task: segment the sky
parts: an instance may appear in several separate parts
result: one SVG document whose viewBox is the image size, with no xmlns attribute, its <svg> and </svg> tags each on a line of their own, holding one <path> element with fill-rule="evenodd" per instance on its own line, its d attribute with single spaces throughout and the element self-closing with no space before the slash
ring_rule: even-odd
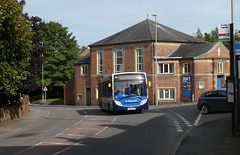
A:
<svg viewBox="0 0 240 155">
<path fill-rule="evenodd" d="M 30 15 L 28 16 L 37 16 L 47 23 L 51 21 L 58 22 L 64 27 L 68 27 L 68 32 L 73 34 L 75 36 L 79 46 L 87 46 L 112 35 L 138 23 L 148 18 L 149 19 L 155 21 L 153 14 L 157 14 L 157 22 L 164 25 L 192 36 L 197 32 L 198 28 L 200 29 L 202 33 L 209 33 L 221 24 L 227 24 L 231 23 L 231 0 L 203 0 L 199 1 L 195 0 L 66 0 L 26 0 L 26 5 L 23 10 Z M 235 0 L 235 29 L 240 30 L 240 0 Z"/>
</svg>

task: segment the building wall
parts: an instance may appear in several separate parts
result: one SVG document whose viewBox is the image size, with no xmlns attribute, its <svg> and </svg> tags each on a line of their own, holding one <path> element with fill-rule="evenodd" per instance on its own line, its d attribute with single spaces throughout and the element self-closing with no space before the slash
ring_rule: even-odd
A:
<svg viewBox="0 0 240 155">
<path fill-rule="evenodd" d="M 96 98 L 97 93 L 96 91 L 98 83 L 99 80 L 104 77 L 110 75 L 115 72 L 114 71 L 114 49 L 117 48 L 124 48 L 124 66 L 125 72 L 135 72 L 136 70 L 136 59 L 135 50 L 137 46 L 143 46 L 144 50 L 144 70 L 147 74 L 148 82 L 152 82 L 152 86 L 148 86 L 149 92 L 149 103 L 152 104 L 155 102 L 155 62 L 153 58 L 154 55 L 155 57 L 155 47 L 154 43 L 150 42 L 145 42 L 147 43 L 127 44 L 112 46 L 108 46 L 104 47 L 104 46 L 93 48 L 91 48 L 91 60 L 92 64 L 91 69 L 92 73 L 91 78 L 92 105 L 97 105 L 97 96 Z M 168 55 L 181 45 L 178 43 L 158 43 L 158 56 L 166 56 Z M 104 70 L 104 74 L 102 75 L 97 75 L 97 50 L 99 49 L 103 49 L 104 53 L 103 60 Z M 161 81 L 164 81 L 164 77 L 158 77 L 159 82 L 158 83 L 158 87 L 161 87 Z M 176 85 L 177 83 L 177 79 L 179 79 L 178 75 L 173 77 L 169 79 L 174 79 L 175 83 Z M 166 79 L 170 81 L 168 82 L 172 84 L 172 81 L 167 78 Z M 177 92 L 177 96 L 179 96 L 179 91 L 175 91 Z M 177 89 L 179 89 L 179 86 L 177 86 Z"/>
<path fill-rule="evenodd" d="M 163 89 L 167 88 L 175 90 L 175 100 L 163 100 L 158 98 L 158 104 L 162 104 L 172 102 L 191 101 L 191 97 L 189 98 L 182 98 L 182 76 L 190 76 L 192 80 L 191 90 L 194 95 L 194 100 L 197 100 L 201 93 L 206 90 L 215 89 L 217 86 L 217 79 L 220 75 L 222 78 L 222 85 L 223 87 L 226 77 L 230 74 L 230 69 L 229 54 L 227 49 L 220 43 L 212 49 L 207 53 L 196 58 L 192 59 L 158 60 L 157 64 L 158 63 L 174 63 L 175 70 L 173 74 L 158 74 L 157 77 L 158 81 L 157 85 L 158 89 Z M 88 65 L 88 75 L 80 76 L 81 70 L 81 65 L 76 65 L 75 68 L 75 104 L 86 105 L 87 96 L 86 95 L 86 88 L 91 88 L 91 105 L 98 105 L 97 96 L 98 92 L 97 91 L 98 81 L 102 78 L 111 75 L 114 71 L 114 48 L 124 48 L 124 66 L 125 72 L 132 72 L 136 71 L 136 67 L 135 52 L 136 47 L 140 45 L 144 47 L 144 71 L 146 72 L 148 80 L 152 85 L 148 87 L 149 93 L 149 101 L 150 105 L 155 103 L 155 61 L 153 58 L 155 55 L 155 47 L 153 42 L 145 42 L 143 43 L 137 43 L 108 46 L 92 47 L 91 50 L 91 65 Z M 158 43 L 158 56 L 167 56 L 179 47 L 181 43 Z M 97 49 L 103 49 L 103 64 L 104 68 L 103 71 L 103 75 L 97 75 Z M 187 62 L 191 64 L 191 71 L 188 75 L 183 73 L 183 63 Z M 223 73 L 218 73 L 218 62 L 222 62 L 224 65 Z M 79 102 L 78 98 L 79 94 L 83 96 L 83 100 Z M 204 88 L 199 88 L 199 82 L 204 83 Z"/>
<path fill-rule="evenodd" d="M 74 105 L 75 103 L 74 87 L 74 74 L 72 77 L 64 87 L 64 104 L 67 105 Z"/>
<path fill-rule="evenodd" d="M 222 88 L 223 86 L 224 88 L 225 84 L 226 77 L 230 75 L 230 58 L 229 51 L 224 47 L 222 43 L 220 43 L 212 49 L 207 53 L 201 56 L 200 56 L 194 60 L 194 92 L 195 98 L 193 99 L 197 100 L 201 94 L 203 92 L 207 90 L 217 89 L 217 78 L 220 77 L 222 78 Z M 223 72 L 221 73 L 218 72 L 218 62 L 223 63 Z M 204 88 L 199 88 L 199 82 L 205 83 L 204 84 Z"/>
<path fill-rule="evenodd" d="M 87 96 L 86 90 L 87 88 L 91 88 L 91 82 L 89 76 L 90 78 L 91 73 L 91 69 L 90 64 L 83 64 L 79 65 L 75 65 L 74 70 L 75 86 L 75 104 L 78 105 L 86 105 L 87 102 L 87 98 L 86 94 Z M 81 75 L 81 70 L 83 66 L 87 66 L 88 71 L 86 72 L 89 74 L 85 75 Z M 82 100 L 80 102 L 79 98 L 80 94 L 82 96 Z"/>
</svg>

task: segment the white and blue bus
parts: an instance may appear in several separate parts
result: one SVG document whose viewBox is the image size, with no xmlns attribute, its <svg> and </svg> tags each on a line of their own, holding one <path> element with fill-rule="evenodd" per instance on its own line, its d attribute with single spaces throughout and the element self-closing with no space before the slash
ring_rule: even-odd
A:
<svg viewBox="0 0 240 155">
<path fill-rule="evenodd" d="M 99 106 L 102 110 L 113 111 L 118 111 L 133 110 L 137 111 L 142 112 L 142 109 L 148 109 L 149 105 L 148 94 L 146 73 L 140 72 L 126 72 L 122 73 L 119 73 L 113 74 L 100 80 L 99 83 L 98 88 L 99 102 Z"/>
</svg>

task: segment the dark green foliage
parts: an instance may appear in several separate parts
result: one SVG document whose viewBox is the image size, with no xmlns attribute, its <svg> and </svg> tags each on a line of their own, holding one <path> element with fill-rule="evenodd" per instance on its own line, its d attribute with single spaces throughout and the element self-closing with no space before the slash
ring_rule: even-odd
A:
<svg viewBox="0 0 240 155">
<path fill-rule="evenodd" d="M 18 93 L 18 90 L 21 88 L 23 80 L 26 80 L 26 78 L 30 73 L 24 69 L 29 65 L 28 62 L 30 57 L 31 43 L 32 38 L 33 34 L 31 31 L 30 22 L 26 19 L 22 13 L 23 6 L 15 0 L 1 0 L 0 3 L 0 74 L 0 103 L 5 102 L 9 99 L 14 99 Z"/>
<path fill-rule="evenodd" d="M 72 33 L 68 33 L 68 28 L 64 27 L 60 24 L 55 22 L 50 22 L 45 25 L 42 28 L 38 33 L 42 36 L 42 40 L 46 48 L 46 52 L 44 55 L 44 82 L 47 87 L 48 85 L 49 94 L 52 94 L 52 96 L 57 95 L 62 95 L 63 86 L 66 84 L 73 75 L 74 69 L 74 63 L 79 59 L 79 55 L 80 49 L 75 39 L 76 38 L 72 36 Z M 39 79 L 39 83 L 41 83 L 41 79 Z"/>
</svg>

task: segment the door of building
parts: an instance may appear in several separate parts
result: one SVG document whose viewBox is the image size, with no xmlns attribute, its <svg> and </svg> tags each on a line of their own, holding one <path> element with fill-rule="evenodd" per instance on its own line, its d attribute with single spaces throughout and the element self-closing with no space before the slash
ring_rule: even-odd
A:
<svg viewBox="0 0 240 155">
<path fill-rule="evenodd" d="M 87 95 L 87 106 L 91 106 L 91 89 L 89 88 L 86 89 Z"/>
<path fill-rule="evenodd" d="M 222 76 L 218 76 L 217 79 L 217 89 L 222 88 Z"/>
</svg>

